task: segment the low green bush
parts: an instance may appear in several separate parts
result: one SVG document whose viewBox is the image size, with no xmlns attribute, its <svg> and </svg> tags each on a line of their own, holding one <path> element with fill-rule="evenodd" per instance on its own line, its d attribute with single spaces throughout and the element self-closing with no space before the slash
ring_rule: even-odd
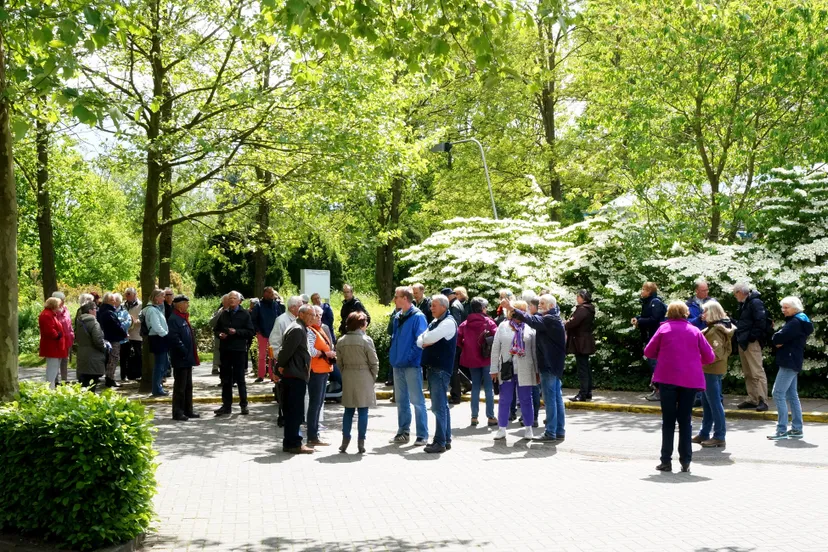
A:
<svg viewBox="0 0 828 552">
<path fill-rule="evenodd" d="M 75 386 L 62 386 L 51 392 L 45 384 L 22 381 L 17 400 L 0 406 L 0 530 L 32 535 L 78 550 L 87 550 L 129 540 L 146 531 L 153 517 L 152 502 L 156 489 L 152 417 L 141 404 L 108 391 L 98 395 Z"/>
</svg>

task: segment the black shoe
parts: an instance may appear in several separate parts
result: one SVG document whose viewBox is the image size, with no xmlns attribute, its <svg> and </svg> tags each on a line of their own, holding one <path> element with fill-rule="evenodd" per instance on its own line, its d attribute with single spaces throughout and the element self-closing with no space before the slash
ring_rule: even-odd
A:
<svg viewBox="0 0 828 552">
<path fill-rule="evenodd" d="M 284 420 L 283 416 L 279 416 L 278 418 L 277 416 L 277 427 L 281 427 L 280 428 L 284 427 Z"/>
<path fill-rule="evenodd" d="M 748 400 L 747 400 L 737 405 L 738 410 L 739 409 L 756 409 L 759 405 L 753 403 Z"/>
<path fill-rule="evenodd" d="M 112 378 L 106 377 L 105 380 L 106 387 L 113 387 L 117 388 L 120 387 L 120 384 Z"/>
<path fill-rule="evenodd" d="M 442 453 L 446 451 L 447 450 L 445 446 L 441 446 L 436 444 L 437 443 L 431 443 L 424 448 L 425 453 Z"/>
<path fill-rule="evenodd" d="M 446 451 L 451 450 L 451 444 L 449 441 L 447 444 L 446 442 L 445 449 L 448 450 Z"/>
<path fill-rule="evenodd" d="M 173 420 L 178 421 L 188 421 L 189 419 L 188 417 L 182 414 L 175 414 L 177 415 L 173 415 Z"/>
<path fill-rule="evenodd" d="M 248 407 L 241 407 L 241 414 L 244 415 L 249 415 L 249 411 Z"/>
<path fill-rule="evenodd" d="M 570 398 L 570 401 L 573 402 L 580 402 L 584 401 L 584 399 L 581 394 L 578 394 Z"/>
<path fill-rule="evenodd" d="M 451 404 L 457 405 L 461 404 L 461 399 L 459 398 L 451 398 L 449 402 Z"/>
<path fill-rule="evenodd" d="M 228 408 L 222 407 L 215 410 L 214 413 L 216 416 L 229 415 L 232 411 Z"/>
<path fill-rule="evenodd" d="M 533 421 L 532 427 L 534 428 L 538 428 L 539 426 L 538 420 L 537 419 Z"/>
<path fill-rule="evenodd" d="M 693 406 L 695 408 L 701 407 L 702 406 L 702 402 L 701 399 L 695 399 Z"/>
<path fill-rule="evenodd" d="M 525 427 L 522 417 L 521 417 L 517 419 L 520 427 Z"/>
<path fill-rule="evenodd" d="M 254 383 L 262 383 L 264 381 L 263 378 L 256 378 L 254 381 Z"/>
<path fill-rule="evenodd" d="M 666 472 L 672 472 L 672 467 L 671 463 L 667 462 L 669 463 L 662 462 L 655 468 L 656 470 Z"/>
<path fill-rule="evenodd" d="M 190 412 L 185 414 L 188 418 L 196 419 L 200 418 L 200 414 L 194 412 Z"/>
<path fill-rule="evenodd" d="M 757 412 L 764 412 L 768 410 L 768 406 L 766 402 L 762 399 L 760 399 L 760 402 L 756 409 Z"/>
<path fill-rule="evenodd" d="M 517 419 L 517 415 L 515 414 L 511 414 L 509 417 L 509 422 L 512 422 L 516 420 Z"/>
<path fill-rule="evenodd" d="M 385 383 L 385 385 L 389 387 L 393 387 L 394 384 L 392 380 L 387 380 Z"/>
<path fill-rule="evenodd" d="M 690 463 L 685 463 L 687 464 L 682 463 L 681 466 L 681 472 L 684 473 L 690 473 Z"/>
</svg>

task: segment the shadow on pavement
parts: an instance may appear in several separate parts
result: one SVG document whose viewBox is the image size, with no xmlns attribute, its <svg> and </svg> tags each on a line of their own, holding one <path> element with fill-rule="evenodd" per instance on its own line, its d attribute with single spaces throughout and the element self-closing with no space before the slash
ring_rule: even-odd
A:
<svg viewBox="0 0 828 552">
<path fill-rule="evenodd" d="M 284 551 L 289 550 L 299 552 L 331 552 L 352 551 L 361 552 L 376 550 L 415 551 L 426 549 L 437 549 L 447 547 L 475 548 L 489 544 L 489 541 L 476 541 L 469 539 L 438 539 L 415 542 L 402 538 L 388 536 L 372 539 L 350 541 L 342 543 L 307 539 L 270 538 L 264 539 L 258 544 L 248 544 L 228 549 L 237 552 L 261 552 Z"/>
<path fill-rule="evenodd" d="M 692 457 L 693 461 L 704 465 L 715 466 L 731 465 L 735 463 L 731 456 L 731 453 L 725 451 L 721 448 L 714 448 L 706 449 L 702 449 L 694 452 Z"/>
<path fill-rule="evenodd" d="M 805 449 L 818 448 L 819 445 L 807 442 L 803 440 L 789 439 L 787 440 L 783 440 L 775 441 L 775 444 L 777 447 L 794 449 Z"/>
<path fill-rule="evenodd" d="M 736 546 L 727 546 L 723 547 L 715 548 L 705 547 L 696 549 L 694 552 L 751 552 L 757 549 L 754 547 L 748 548 Z"/>
<path fill-rule="evenodd" d="M 641 481 L 672 484 L 693 483 L 711 481 L 711 478 L 695 475 L 693 474 L 661 472 L 659 473 L 650 475 L 641 479 Z"/>
</svg>

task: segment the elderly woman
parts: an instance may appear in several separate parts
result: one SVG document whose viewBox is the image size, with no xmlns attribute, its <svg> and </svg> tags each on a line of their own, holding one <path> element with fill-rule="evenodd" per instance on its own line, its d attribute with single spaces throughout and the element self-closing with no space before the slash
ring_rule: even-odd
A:
<svg viewBox="0 0 828 552">
<path fill-rule="evenodd" d="M 679 441 L 678 448 L 682 472 L 689 472 L 692 458 L 691 427 L 692 407 L 697 391 L 705 389 L 705 380 L 702 365 L 714 363 L 716 357 L 712 348 L 699 329 L 688 322 L 689 309 L 684 302 L 671 302 L 667 309 L 667 321 L 659 327 L 645 348 L 644 353 L 647 358 L 657 360 L 653 382 L 659 385 L 662 414 L 662 436 L 661 463 L 655 468 L 660 471 L 672 471 L 672 459 L 676 421 L 679 426 Z"/>
<path fill-rule="evenodd" d="M 656 332 L 660 325 L 664 320 L 667 308 L 663 302 L 658 296 L 658 286 L 653 282 L 645 282 L 642 287 L 640 294 L 640 299 L 642 310 L 641 315 L 631 319 L 632 325 L 639 329 L 643 345 L 646 346 Z M 644 398 L 649 401 L 660 401 L 659 389 L 651 382 L 652 393 Z M 650 366 L 653 373 L 655 372 L 657 360 L 649 358 L 646 360 Z"/>
<path fill-rule="evenodd" d="M 486 414 L 489 426 L 497 426 L 497 420 L 494 416 L 494 400 L 492 379 L 485 372 L 489 371 L 490 357 L 482 357 L 483 351 L 483 343 L 487 337 L 493 338 L 497 330 L 497 326 L 491 318 L 485 314 L 485 303 L 482 298 L 476 297 L 471 300 L 469 317 L 458 327 L 457 347 L 461 349 L 460 366 L 469 371 L 472 380 L 471 403 L 471 426 L 478 426 L 480 389 L 484 386 L 486 405 Z"/>
<path fill-rule="evenodd" d="M 587 289 L 582 289 L 577 292 L 576 299 L 576 306 L 571 317 L 565 322 L 567 353 L 574 354 L 580 386 L 579 391 L 571 400 L 575 402 L 592 400 L 592 392 L 593 386 L 589 360 L 589 356 L 596 352 L 596 345 L 593 333 L 593 327 L 595 316 L 595 307 L 591 301 L 591 294 Z"/>
<path fill-rule="evenodd" d="M 155 289 L 150 294 L 150 304 L 143 309 L 143 323 L 148 336 L 150 350 L 154 356 L 154 364 L 152 376 L 152 396 L 165 396 L 169 394 L 162 386 L 162 381 L 164 377 L 169 359 L 168 354 L 168 345 L 166 339 L 168 332 L 167 318 L 165 316 L 165 290 Z"/>
<path fill-rule="evenodd" d="M 714 352 L 715 361 L 703 366 L 705 382 L 705 390 L 702 394 L 702 402 L 703 414 L 701 430 L 691 441 L 700 445 L 706 448 L 724 447 L 726 431 L 725 413 L 722 401 L 722 379 L 727 370 L 727 361 L 732 351 L 731 341 L 735 328 L 719 303 L 712 300 L 705 303 L 700 318 L 707 326 L 702 332 Z M 709 437 L 713 429 L 713 438 Z"/>
<path fill-rule="evenodd" d="M 75 336 L 73 325 L 68 309 L 65 305 L 65 293 L 57 291 L 52 294 L 52 298 L 57 298 L 60 302 L 60 307 L 56 312 L 63 329 L 63 337 L 65 344 L 65 355 L 60 358 L 60 380 L 65 384 L 68 379 L 68 369 L 69 359 L 74 342 Z"/>
<path fill-rule="evenodd" d="M 90 386 L 94 389 L 97 385 L 99 378 L 105 374 L 106 366 L 106 355 L 110 345 L 104 338 L 103 330 L 97 320 L 97 305 L 93 300 L 82 305 L 80 309 L 80 315 L 76 321 L 76 342 L 78 346 L 77 359 L 77 377 L 84 388 Z"/>
<path fill-rule="evenodd" d="M 129 330 L 132 324 L 132 318 L 129 312 L 123 304 L 123 296 L 119 293 L 113 293 L 115 312 L 119 322 L 125 333 L 126 337 L 121 340 L 117 344 L 119 351 L 120 381 L 126 381 L 128 369 L 129 351 Z M 112 377 L 114 378 L 114 368 Z M 113 344 L 113 349 L 115 348 L 115 344 Z"/>
<path fill-rule="evenodd" d="M 45 303 L 44 308 L 39 317 L 40 342 L 39 355 L 47 360 L 46 379 L 52 389 L 56 387 L 56 381 L 59 375 L 61 359 L 66 355 L 66 342 L 64 338 L 64 329 L 59 318 L 60 300 L 51 296 Z"/>
<path fill-rule="evenodd" d="M 777 429 L 774 435 L 768 436 L 769 440 L 803 439 L 803 423 L 802 412 L 797 390 L 798 375 L 802 368 L 805 347 L 807 339 L 814 329 L 809 317 L 803 312 L 803 306 L 800 298 L 788 296 L 782 299 L 780 304 L 785 321 L 784 326 L 772 336 L 772 343 L 776 350 L 777 376 L 773 386 L 772 395 L 777 407 L 778 415 Z M 788 409 L 788 401 L 792 412 L 791 430 L 787 431 Z"/>
<path fill-rule="evenodd" d="M 308 434 L 308 446 L 326 446 L 329 444 L 322 442 L 319 438 L 319 428 L 320 414 L 323 407 L 328 378 L 332 371 L 336 356 L 334 345 L 329 335 L 321 326 L 322 308 L 318 306 L 313 306 L 313 320 L 307 329 L 308 339 L 308 348 L 311 359 L 310 365 L 311 371 L 307 387 L 308 407 L 306 418 Z"/>
<path fill-rule="evenodd" d="M 117 311 L 120 305 L 116 300 L 116 294 L 108 292 L 103 295 L 102 303 L 98 309 L 97 315 L 97 319 L 104 333 L 104 339 L 111 344 L 110 353 L 107 362 L 105 378 L 105 383 L 107 387 L 118 387 L 120 386 L 115 379 L 116 368 L 120 365 L 120 350 L 121 342 L 128 339 L 128 334 L 118 316 Z"/>
<path fill-rule="evenodd" d="M 498 430 L 493 438 L 497 440 L 505 439 L 513 393 L 513 388 L 517 384 L 522 413 L 525 419 L 530 420 L 534 418 L 534 409 L 532 397 L 532 389 L 537 383 L 539 375 L 536 353 L 536 331 L 523 322 L 513 317 L 513 310 L 508 310 L 506 319 L 498 327 L 493 341 L 490 362 L 490 373 L 493 381 L 499 381 L 501 390 L 498 408 Z M 524 439 L 532 439 L 534 434 L 530 423 L 524 427 Z M 514 309 L 527 310 L 526 301 L 517 301 L 513 303 Z"/>
<path fill-rule="evenodd" d="M 358 453 L 364 453 L 368 419 L 368 409 L 376 405 L 374 386 L 378 373 L 379 363 L 373 340 L 365 334 L 368 319 L 363 312 L 351 312 L 346 321 L 346 334 L 337 342 L 337 357 L 343 379 L 342 404 L 344 408 L 342 432 L 343 437 L 339 452 L 346 453 L 350 440 L 354 414 L 358 412 Z"/>
</svg>

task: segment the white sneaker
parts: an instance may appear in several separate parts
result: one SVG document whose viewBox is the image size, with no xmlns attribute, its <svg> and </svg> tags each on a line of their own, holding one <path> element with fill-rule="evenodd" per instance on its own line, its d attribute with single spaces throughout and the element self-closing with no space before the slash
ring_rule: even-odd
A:
<svg viewBox="0 0 828 552">
<path fill-rule="evenodd" d="M 524 437 L 525 439 L 529 439 L 530 440 L 534 438 L 533 429 L 530 424 L 530 426 L 525 426 Z"/>
<path fill-rule="evenodd" d="M 506 438 L 506 428 L 505 428 L 500 427 L 497 431 L 494 436 L 494 440 L 501 440 Z"/>
</svg>

